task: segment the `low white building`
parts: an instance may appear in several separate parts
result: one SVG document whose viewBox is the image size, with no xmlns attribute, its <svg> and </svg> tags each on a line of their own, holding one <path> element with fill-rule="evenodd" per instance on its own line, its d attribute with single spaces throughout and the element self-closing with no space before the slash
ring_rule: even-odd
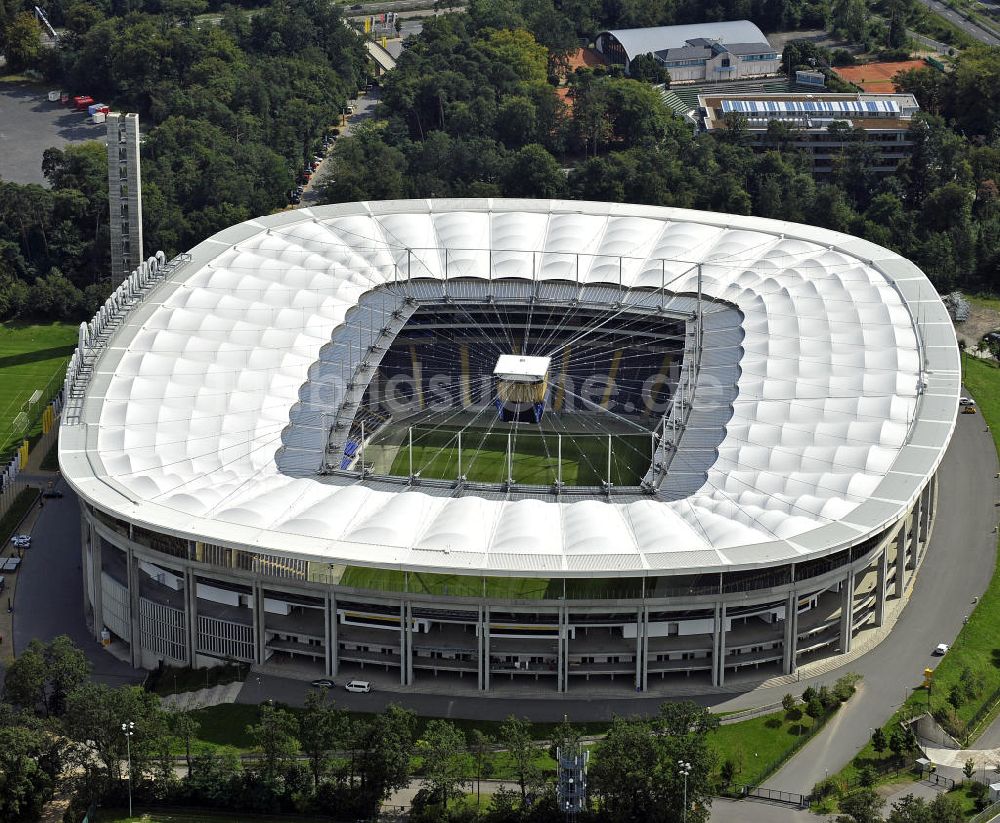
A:
<svg viewBox="0 0 1000 823">
<path fill-rule="evenodd" d="M 725 81 L 776 74 L 780 70 L 781 56 L 758 27 L 749 20 L 604 31 L 596 38 L 596 47 L 612 64 L 628 66 L 634 57 L 651 53 L 659 64 L 669 71 L 672 82 Z"/>
</svg>

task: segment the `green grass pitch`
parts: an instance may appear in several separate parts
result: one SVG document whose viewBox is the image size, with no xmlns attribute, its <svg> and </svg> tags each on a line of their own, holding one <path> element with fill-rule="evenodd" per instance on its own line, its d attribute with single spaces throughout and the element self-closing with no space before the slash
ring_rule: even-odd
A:
<svg viewBox="0 0 1000 823">
<path fill-rule="evenodd" d="M 51 381 L 60 382 L 68 359 L 74 350 L 77 338 L 77 330 L 72 324 L 54 323 L 53 324 L 20 326 L 0 325 L 0 457 L 6 458 L 21 437 L 13 430 L 14 419 L 35 390 L 44 390 Z M 39 425 L 32 419 L 27 435 L 38 430 Z M 34 410 L 39 415 L 43 409 L 39 408 Z"/>
<path fill-rule="evenodd" d="M 516 484 L 553 485 L 558 477 L 558 436 L 552 432 L 540 433 L 537 429 L 521 426 L 511 432 L 512 454 L 512 477 Z M 508 477 L 507 454 L 508 430 L 499 431 L 465 430 L 462 435 L 462 473 L 470 482 L 503 483 Z M 565 486 L 598 486 L 607 478 L 608 438 L 603 435 L 562 434 L 562 480 Z M 425 479 L 456 479 L 459 474 L 459 456 L 456 429 L 413 429 L 413 470 Z M 614 485 L 637 486 L 649 468 L 651 457 L 650 437 L 646 434 L 631 435 L 615 434 L 611 440 L 611 474 Z M 389 473 L 405 476 L 409 473 L 409 451 L 404 441 L 394 460 Z"/>
</svg>

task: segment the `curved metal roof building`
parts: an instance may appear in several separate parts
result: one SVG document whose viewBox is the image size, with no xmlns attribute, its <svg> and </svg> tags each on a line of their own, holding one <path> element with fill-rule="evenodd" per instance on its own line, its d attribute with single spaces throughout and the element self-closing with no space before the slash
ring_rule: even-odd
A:
<svg viewBox="0 0 1000 823">
<path fill-rule="evenodd" d="M 959 355 L 951 322 L 933 287 L 914 264 L 875 244 L 828 230 L 756 218 L 651 207 L 570 201 L 425 200 L 344 204 L 276 214 L 227 228 L 173 263 L 133 275 L 85 330 L 70 370 L 60 443 L 60 467 L 87 508 L 168 538 L 307 562 L 493 578 L 658 578 L 790 567 L 876 543 L 907 517 L 935 473 L 955 426 L 960 384 Z M 361 370 L 360 356 L 400 331 L 414 294 L 502 302 L 529 289 L 531 301 L 601 303 L 612 319 L 626 312 L 680 318 L 697 347 L 685 364 L 686 412 L 667 468 L 654 455 L 642 487 L 617 494 L 398 482 L 324 470 L 331 409 L 346 407 Z M 366 301 L 376 292 L 397 295 L 385 322 L 364 323 Z M 367 335 L 354 351 L 340 336 Z"/>
</svg>

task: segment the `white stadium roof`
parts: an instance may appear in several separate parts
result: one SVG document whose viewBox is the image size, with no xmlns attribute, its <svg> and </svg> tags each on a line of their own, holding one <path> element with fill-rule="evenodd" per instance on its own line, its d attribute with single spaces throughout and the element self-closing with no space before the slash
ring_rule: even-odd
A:
<svg viewBox="0 0 1000 823">
<path fill-rule="evenodd" d="M 759 567 L 829 553 L 867 538 L 905 512 L 936 468 L 954 430 L 960 384 L 959 357 L 951 321 L 930 282 L 912 263 L 867 241 L 805 225 L 684 210 L 587 202 L 511 200 L 430 200 L 345 204 L 286 212 L 238 224 L 207 240 L 133 311 L 111 340 L 89 384 L 79 424 L 62 426 L 60 464 L 70 484 L 93 505 L 151 529 L 215 543 L 336 562 L 420 570 L 526 576 L 617 576 Z M 736 306 L 744 321 L 737 396 L 715 460 L 702 487 L 685 499 L 537 497 L 492 493 L 455 495 L 340 476 L 288 476 L 275 459 L 292 412 L 323 346 L 363 294 L 408 264 L 422 277 L 444 279 L 448 254 L 428 250 L 449 248 L 451 269 L 467 277 L 533 278 L 524 252 L 538 252 L 537 280 L 567 279 L 567 257 L 581 253 L 579 280 L 659 288 L 663 258 L 674 292 L 696 292 L 695 262 L 702 263 L 704 296 Z M 622 266 L 600 265 L 601 256 L 623 256 Z"/>
</svg>

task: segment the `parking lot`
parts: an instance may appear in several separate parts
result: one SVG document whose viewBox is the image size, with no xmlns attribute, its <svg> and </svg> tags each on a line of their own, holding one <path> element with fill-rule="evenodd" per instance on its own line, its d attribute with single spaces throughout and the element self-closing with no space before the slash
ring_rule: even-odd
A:
<svg viewBox="0 0 1000 823">
<path fill-rule="evenodd" d="M 95 139 L 104 140 L 104 126 L 87 123 L 86 112 L 82 114 L 47 100 L 48 87 L 36 84 L 0 83 L 0 179 L 19 183 L 45 183 L 41 167 L 44 149 L 55 146 L 61 148 L 69 144 Z"/>
</svg>

